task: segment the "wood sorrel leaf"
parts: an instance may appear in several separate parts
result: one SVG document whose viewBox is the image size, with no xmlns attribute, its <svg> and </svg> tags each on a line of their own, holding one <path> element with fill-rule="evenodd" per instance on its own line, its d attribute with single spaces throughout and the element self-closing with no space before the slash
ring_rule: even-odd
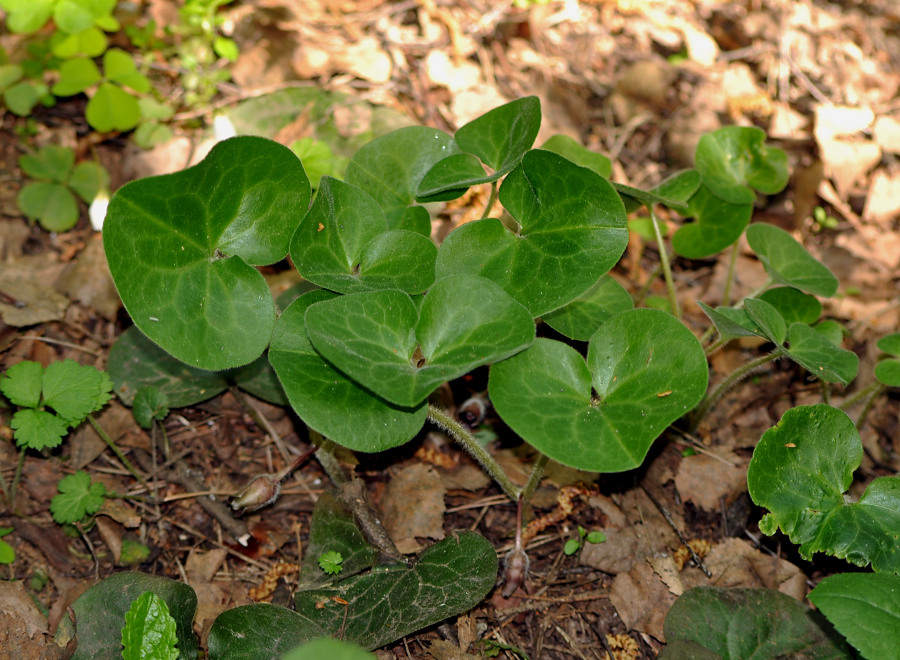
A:
<svg viewBox="0 0 900 660">
<path fill-rule="evenodd" d="M 809 593 L 808 598 L 865 658 L 889 658 L 900 650 L 900 576 L 881 573 L 845 573 L 827 576 Z"/>
<path fill-rule="evenodd" d="M 727 126 L 701 136 L 695 154 L 695 164 L 705 183 L 718 198 L 733 204 L 752 204 L 755 200 L 753 188 L 765 194 L 774 194 L 782 190 L 787 184 L 789 176 L 786 153 L 781 149 L 765 146 L 766 135 L 763 130 L 755 127 Z"/>
<path fill-rule="evenodd" d="M 515 432 L 540 451 L 562 464 L 588 471 L 613 472 L 631 469 L 640 465 L 654 440 L 673 422 L 693 408 L 704 395 L 708 377 L 707 361 L 700 343 L 686 327 L 669 314 L 657 310 L 637 309 L 617 314 L 601 326 L 590 340 L 587 362 L 570 346 L 548 339 L 538 339 L 530 349 L 492 366 L 489 379 L 489 394 L 498 414 Z"/>
<path fill-rule="evenodd" d="M 597 329 L 609 318 L 619 313 L 633 308 L 634 304 L 632 298 L 621 284 L 609 275 L 603 275 L 596 284 L 567 305 L 546 314 L 542 318 L 550 327 L 569 338 L 581 341 L 588 341 Z"/>
<path fill-rule="evenodd" d="M 312 305 L 305 314 L 307 333 L 316 350 L 339 369 L 364 386 L 392 403 L 402 406 L 417 406 L 441 383 L 463 375 L 478 366 L 501 360 L 527 347 L 534 339 L 535 327 L 530 313 L 494 283 L 476 276 L 459 275 L 441 278 L 431 287 L 419 306 L 404 292 L 392 290 L 347 295 Z"/>
<path fill-rule="evenodd" d="M 721 199 L 712 193 L 711 189 L 705 184 L 700 186 L 689 201 L 689 215 L 694 216 L 697 221 L 681 226 L 672 237 L 672 248 L 680 255 L 692 259 L 705 258 L 721 251 L 737 241 L 750 222 L 753 210 L 753 203 L 736 204 Z"/>
<path fill-rule="evenodd" d="M 464 154 L 453 155 L 435 164 L 422 180 L 418 189 L 419 199 L 454 191 L 463 191 L 470 186 L 497 180 L 515 167 L 533 144 L 539 130 L 541 121 L 540 103 L 537 97 L 532 96 L 515 100 L 492 110 L 466 124 L 455 133 L 454 140 Z M 486 174 L 481 163 L 490 167 L 494 172 Z"/>
<path fill-rule="evenodd" d="M 275 320 L 274 303 L 264 278 L 253 266 L 275 263 L 286 255 L 290 239 L 307 208 L 311 192 L 309 182 L 299 161 L 289 149 L 269 140 L 253 137 L 236 137 L 217 144 L 201 163 L 182 172 L 134 181 L 118 190 L 111 201 L 103 234 L 104 246 L 115 283 L 125 306 L 140 330 L 176 358 L 198 368 L 217 370 L 244 365 L 258 357 L 267 346 Z"/>
<path fill-rule="evenodd" d="M 748 468 L 748 486 L 751 497 L 756 504 L 769 510 L 759 524 L 761 531 L 771 536 L 779 528 L 800 546 L 800 555 L 809 560 L 816 551 L 833 555 L 860 566 L 871 564 L 875 571 L 900 571 L 900 547 L 896 539 L 900 526 L 900 477 L 879 477 L 872 482 L 858 503 L 846 502 L 844 496 L 862 459 L 863 448 L 855 425 L 843 411 L 823 404 L 810 406 L 799 406 L 787 411 L 778 424 L 764 433 L 755 450 Z"/>
<path fill-rule="evenodd" d="M 416 192 L 422 179 L 435 163 L 451 155 L 460 153 L 460 149 L 450 136 L 439 130 L 416 126 L 400 129 L 375 139 L 358 150 L 348 165 L 345 179 L 347 183 L 357 186 L 373 197 L 383 210 L 390 229 L 407 229 L 428 236 L 431 231 L 430 217 L 423 207 L 415 206 Z"/>
<path fill-rule="evenodd" d="M 269 352 L 269 359 L 293 408 L 305 423 L 334 441 L 353 450 L 370 452 L 381 451 L 404 443 L 413 438 L 425 423 L 427 412 L 424 402 L 407 408 L 391 404 L 374 395 L 340 372 L 315 351 L 307 336 L 304 314 L 311 305 L 325 301 L 342 299 L 329 292 L 318 290 L 302 296 L 293 302 L 277 320 Z M 402 292 L 392 292 L 404 296 Z"/>
<path fill-rule="evenodd" d="M 436 272 L 438 278 L 454 273 L 466 273 L 485 277 L 497 283 L 524 306 L 536 317 L 565 305 L 587 290 L 618 261 L 628 243 L 627 226 L 623 203 L 608 181 L 589 170 L 578 166 L 551 152 L 535 150 L 527 153 L 518 167 L 507 176 L 500 188 L 500 200 L 521 227 L 517 234 L 508 231 L 499 220 L 491 218 L 468 223 L 449 233 L 438 252 Z"/>
<path fill-rule="evenodd" d="M 295 232 L 291 244 L 291 257 L 297 269 L 304 278 L 322 287 L 343 293 L 392 288 L 412 294 L 421 293 L 433 283 L 437 248 L 429 238 L 418 233 L 402 230 L 388 231 L 387 219 L 375 200 L 361 189 L 328 176 L 323 176 L 313 204 Z"/>
<path fill-rule="evenodd" d="M 773 589 L 696 587 L 685 592 L 669 610 L 664 623 L 667 646 L 659 655 L 659 660 L 710 660 L 726 658 L 805 658 L 811 660 L 834 660 L 855 657 L 822 617 L 794 598 Z"/>
<path fill-rule="evenodd" d="M 822 312 L 822 306 L 818 299 L 793 287 L 775 287 L 760 294 L 759 299 L 773 306 L 784 319 L 786 323 L 791 324 L 797 322 L 811 325 L 818 320 Z"/>
<path fill-rule="evenodd" d="M 760 259 L 772 280 L 778 283 L 792 286 L 817 296 L 830 297 L 837 291 L 838 281 L 828 268 L 806 251 L 804 247 L 786 232 L 778 227 L 767 224 L 755 224 L 747 228 L 747 239 L 750 246 Z"/>
</svg>

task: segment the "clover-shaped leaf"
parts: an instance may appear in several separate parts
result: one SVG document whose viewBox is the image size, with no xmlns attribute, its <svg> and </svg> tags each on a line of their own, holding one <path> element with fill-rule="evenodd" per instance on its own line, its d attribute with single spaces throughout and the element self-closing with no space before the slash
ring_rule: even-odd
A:
<svg viewBox="0 0 900 660">
<path fill-rule="evenodd" d="M 419 306 L 404 292 L 392 290 L 347 295 L 312 305 L 305 313 L 307 333 L 316 350 L 339 369 L 371 391 L 399 406 L 417 406 L 443 382 L 463 375 L 478 366 L 501 360 L 527 347 L 534 339 L 535 329 L 531 313 L 491 281 L 476 276 L 457 275 L 439 279 L 429 290 Z"/>
<path fill-rule="evenodd" d="M 534 149 L 526 154 L 517 168 L 507 176 L 500 188 L 500 200 L 520 226 L 518 234 L 508 231 L 499 220 L 490 218 L 465 224 L 449 234 L 438 251 L 436 270 L 438 278 L 453 273 L 476 274 L 494 281 L 537 316 L 561 307 L 586 291 L 617 262 L 627 245 L 628 235 L 624 206 L 609 182 L 590 170 L 578 166 L 553 153 Z"/>
<path fill-rule="evenodd" d="M 392 404 L 374 395 L 336 369 L 317 352 L 307 337 L 305 314 L 310 305 L 334 299 L 336 295 L 319 289 L 300 297 L 287 307 L 276 323 L 268 358 L 275 370 L 293 408 L 306 424 L 339 444 L 358 451 L 382 451 L 409 441 L 424 425 L 427 414 L 425 403 L 406 407 Z M 406 296 L 400 292 L 392 292 L 401 296 Z"/>
<path fill-rule="evenodd" d="M 218 143 L 201 163 L 182 172 L 135 181 L 119 189 L 110 202 L 103 238 L 110 269 L 126 309 L 142 332 L 178 359 L 199 368 L 216 370 L 245 365 L 260 355 L 268 343 L 275 320 L 274 303 L 264 278 L 253 266 L 271 264 L 285 257 L 291 236 L 306 211 L 311 193 L 310 185 L 300 163 L 289 149 L 269 140 L 253 137 L 237 137 Z"/>
<path fill-rule="evenodd" d="M 875 375 L 879 382 L 888 387 L 900 387 L 900 333 L 894 333 L 883 337 L 878 340 L 877 345 L 880 351 L 887 353 L 890 357 L 879 361 L 875 368 Z"/>
<path fill-rule="evenodd" d="M 766 135 L 763 130 L 755 127 L 727 126 L 701 137 L 695 153 L 695 164 L 703 179 L 704 184 L 709 187 L 713 194 L 725 201 L 738 205 L 752 204 L 755 200 L 754 188 L 765 194 L 774 194 L 782 190 L 787 184 L 789 176 L 786 153 L 781 149 L 765 146 Z"/>
<path fill-rule="evenodd" d="M 400 230 L 387 231 L 388 223 L 383 211 L 369 195 L 355 187 L 324 175 L 312 206 L 295 233 L 291 245 L 291 257 L 297 269 L 304 278 L 322 287 L 343 293 L 390 288 L 400 289 L 412 294 L 421 293 L 434 282 L 434 263 L 438 249 L 428 237 L 412 231 Z"/>
<path fill-rule="evenodd" d="M 562 464 L 588 471 L 613 472 L 631 469 L 641 464 L 653 441 L 673 422 L 693 408 L 704 395 L 708 377 L 707 361 L 700 343 L 686 327 L 669 314 L 657 310 L 637 309 L 618 314 L 603 324 L 590 339 L 587 361 L 570 346 L 548 339 L 538 339 L 530 349 L 492 366 L 489 379 L 489 393 L 497 413 L 519 435 L 538 450 Z"/>
<path fill-rule="evenodd" d="M 511 171 L 533 144 L 539 130 L 541 121 L 540 103 L 537 97 L 532 96 L 516 100 L 489 111 L 460 128 L 454 136 L 455 142 L 464 153 L 450 156 L 436 163 L 420 182 L 417 193 L 419 198 L 427 198 L 449 192 L 462 191 L 473 185 L 494 181 Z M 489 174 L 484 172 L 482 162 L 494 171 Z"/>
<path fill-rule="evenodd" d="M 751 497 L 756 504 L 769 510 L 760 522 L 760 530 L 771 536 L 779 528 L 800 546 L 800 555 L 809 560 L 816 551 L 833 555 L 860 566 L 871 564 L 874 570 L 900 572 L 900 545 L 896 542 L 900 529 L 900 477 L 879 477 L 872 482 L 858 502 L 847 502 L 844 496 L 862 459 L 863 449 L 856 426 L 843 411 L 823 404 L 810 406 L 799 406 L 787 411 L 778 424 L 765 432 L 755 450 L 748 468 L 748 486 Z"/>
<path fill-rule="evenodd" d="M 609 318 L 619 313 L 634 308 L 634 302 L 624 287 L 609 275 L 603 275 L 597 283 L 570 303 L 558 309 L 543 315 L 543 319 L 550 327 L 569 338 L 581 341 L 588 341 L 597 329 Z"/>
<path fill-rule="evenodd" d="M 417 190 L 422 179 L 435 163 L 453 154 L 461 152 L 453 138 L 441 131 L 424 127 L 414 126 L 402 128 L 375 139 L 362 147 L 354 154 L 347 168 L 345 181 L 370 194 L 384 211 L 390 229 L 408 229 L 428 236 L 431 231 L 430 216 L 424 207 L 415 205 Z"/>
<path fill-rule="evenodd" d="M 723 200 L 715 195 L 704 182 L 689 200 L 689 214 L 697 220 L 682 226 L 674 234 L 672 240 L 673 249 L 680 255 L 692 259 L 704 258 L 720 252 L 738 240 L 750 222 L 753 210 L 752 203 L 735 203 Z"/>
<path fill-rule="evenodd" d="M 837 291 L 838 281 L 828 268 L 807 252 L 804 247 L 785 231 L 772 225 L 757 223 L 747 228 L 747 239 L 750 246 L 760 259 L 772 280 L 777 283 L 795 287 L 803 291 L 819 296 L 830 297 Z"/>
</svg>

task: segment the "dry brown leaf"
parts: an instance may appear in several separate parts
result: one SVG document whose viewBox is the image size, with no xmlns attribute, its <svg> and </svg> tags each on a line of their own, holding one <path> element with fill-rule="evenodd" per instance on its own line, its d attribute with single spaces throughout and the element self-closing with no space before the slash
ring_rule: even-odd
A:
<svg viewBox="0 0 900 660">
<path fill-rule="evenodd" d="M 876 143 L 856 135 L 870 129 L 874 119 L 874 112 L 868 107 L 853 107 L 822 104 L 815 107 L 815 123 L 814 134 L 825 169 L 825 174 L 834 181 L 838 196 L 842 199 L 846 199 L 851 188 L 870 170 L 881 160 L 881 147 Z"/>
<path fill-rule="evenodd" d="M 653 570 L 666 586 L 670 592 L 676 596 L 680 596 L 685 590 L 679 575 L 679 569 L 674 560 L 673 556 L 667 553 L 648 556 L 647 561 Z"/>
<path fill-rule="evenodd" d="M 684 500 L 693 502 L 699 507 L 709 511 L 717 511 L 721 509 L 724 500 L 726 505 L 746 490 L 746 462 L 733 453 L 729 452 L 719 458 L 700 453 L 682 459 L 675 480 L 676 488 Z"/>
<path fill-rule="evenodd" d="M 647 562 L 641 561 L 635 565 L 630 572 L 617 575 L 613 581 L 609 594 L 610 601 L 616 609 L 627 630 L 637 630 L 651 635 L 661 641 L 665 641 L 663 626 L 666 614 L 676 599 L 664 583 Z"/>
<path fill-rule="evenodd" d="M 70 301 L 53 287 L 66 265 L 58 263 L 52 255 L 42 254 L 33 256 L 24 256 L 10 262 L 0 264 L 0 291 L 3 295 L 0 299 L 0 316 L 5 324 L 18 327 L 59 320 L 63 318 Z"/>
<path fill-rule="evenodd" d="M 444 537 L 443 526 L 445 488 L 441 476 L 433 467 L 420 463 L 416 463 L 402 467 L 392 475 L 384 494 L 381 505 L 383 523 L 401 553 L 417 552 L 423 547 L 415 538 L 440 539 Z"/>
<path fill-rule="evenodd" d="M 96 311 L 108 320 L 113 320 L 121 306 L 121 302 L 111 276 L 103 246 L 101 234 L 97 233 L 88 238 L 84 251 L 79 252 L 78 257 L 69 263 L 56 284 L 57 289 L 71 299 L 76 300 Z"/>
<path fill-rule="evenodd" d="M 887 223 L 900 216 L 900 173 L 889 174 L 882 170 L 878 170 L 873 175 L 862 218 L 878 223 Z"/>
<path fill-rule="evenodd" d="M 883 150 L 889 153 L 900 154 L 900 120 L 889 116 L 880 116 L 875 121 L 873 128 L 873 133 L 876 141 Z"/>
</svg>

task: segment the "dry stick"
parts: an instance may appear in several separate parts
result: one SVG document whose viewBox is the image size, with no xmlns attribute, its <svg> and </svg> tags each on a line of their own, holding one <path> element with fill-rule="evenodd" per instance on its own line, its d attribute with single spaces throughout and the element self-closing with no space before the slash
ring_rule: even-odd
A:
<svg viewBox="0 0 900 660">
<path fill-rule="evenodd" d="M 283 440 L 271 424 L 258 408 L 246 397 L 239 391 L 237 387 L 231 386 L 229 389 L 241 405 L 261 428 L 263 428 L 272 439 L 282 457 L 283 461 L 287 464 L 291 463 L 293 457 L 288 450 Z"/>
<path fill-rule="evenodd" d="M 87 420 L 91 425 L 95 431 L 113 452 L 128 471 L 149 491 L 149 486 L 144 478 L 125 456 L 123 452 L 118 447 L 92 415 L 88 415 Z"/>
<path fill-rule="evenodd" d="M 679 528 L 675 524 L 669 512 L 649 491 L 643 484 L 641 488 L 664 517 L 668 523 L 676 533 L 681 543 L 687 547 L 694 561 L 706 576 L 708 578 L 712 579 L 712 574 L 701 559 L 687 541 Z"/>
</svg>

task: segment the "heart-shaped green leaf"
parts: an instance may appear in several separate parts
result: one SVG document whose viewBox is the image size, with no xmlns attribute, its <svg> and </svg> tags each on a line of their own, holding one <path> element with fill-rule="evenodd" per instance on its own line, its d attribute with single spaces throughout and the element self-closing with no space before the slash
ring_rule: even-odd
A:
<svg viewBox="0 0 900 660">
<path fill-rule="evenodd" d="M 421 293 L 433 283 L 437 248 L 427 236 L 404 230 L 387 231 L 388 223 L 381 209 L 369 195 L 356 187 L 324 175 L 312 206 L 295 233 L 291 243 L 291 257 L 297 269 L 304 278 L 322 287 L 343 293 L 392 288 L 412 294 Z"/>
<path fill-rule="evenodd" d="M 533 145 L 539 131 L 541 120 L 540 102 L 537 97 L 532 96 L 516 100 L 489 111 L 460 128 L 453 137 L 463 154 L 449 157 L 436 163 L 422 180 L 418 188 L 418 198 L 433 197 L 449 191 L 464 190 L 473 185 L 494 181 L 511 171 Z M 482 162 L 494 171 L 489 174 L 484 172 Z"/>
<path fill-rule="evenodd" d="M 586 291 L 617 262 L 626 247 L 628 238 L 626 217 L 621 199 L 606 180 L 588 169 L 579 167 L 555 154 L 535 149 L 527 153 L 518 167 L 509 174 L 500 188 L 500 200 L 520 226 L 518 234 L 510 233 L 498 219 L 486 219 L 465 224 L 449 234 L 438 251 L 436 273 L 438 278 L 453 273 L 476 274 L 494 281 L 530 310 L 533 316 L 539 316 L 565 305 Z"/>
<path fill-rule="evenodd" d="M 55 96 L 69 96 L 81 93 L 101 81 L 103 77 L 97 65 L 90 58 L 82 57 L 68 60 L 62 63 L 59 70 L 59 80 L 50 89 Z"/>
<path fill-rule="evenodd" d="M 741 308 L 721 307 L 714 309 L 702 302 L 698 301 L 699 306 L 714 324 L 721 338 L 726 341 L 739 337 L 756 336 L 765 337 L 761 329 L 750 318 L 745 309 Z"/>
<path fill-rule="evenodd" d="M 759 299 L 773 306 L 784 319 L 787 324 L 797 322 L 811 325 L 818 320 L 822 312 L 822 306 L 818 299 L 793 287 L 776 287 L 767 290 L 760 294 Z"/>
<path fill-rule="evenodd" d="M 900 529 L 900 477 L 880 477 L 871 482 L 859 502 L 846 502 L 844 496 L 862 459 L 863 448 L 855 425 L 843 411 L 823 404 L 810 406 L 799 406 L 787 411 L 778 424 L 765 432 L 755 450 L 748 468 L 748 486 L 751 497 L 756 504 L 769 510 L 760 522 L 760 530 L 769 535 L 780 529 L 799 545 L 800 555 L 809 560 L 816 551 L 833 555 L 860 566 L 871 564 L 875 571 L 900 571 L 900 545 L 896 542 Z"/>
<path fill-rule="evenodd" d="M 604 275 L 587 291 L 568 304 L 541 317 L 549 326 L 569 338 L 581 341 L 588 341 L 597 329 L 609 318 L 619 313 L 633 308 L 634 304 L 631 297 L 621 284 L 609 275 Z"/>
<path fill-rule="evenodd" d="M 151 88 L 150 80 L 143 74 L 138 71 L 133 58 L 129 53 L 117 48 L 110 48 L 104 54 L 103 60 L 105 77 L 110 81 L 130 88 L 138 92 L 147 93 Z"/>
<path fill-rule="evenodd" d="M 541 149 L 555 153 L 578 165 L 592 170 L 601 176 L 608 179 L 612 173 L 612 161 L 604 155 L 590 150 L 569 136 L 557 133 L 545 141 Z"/>
<path fill-rule="evenodd" d="M 136 98 L 115 84 L 108 82 L 102 82 L 88 103 L 85 113 L 86 118 L 91 126 L 101 132 L 108 132 L 113 130 L 128 131 L 136 127 L 140 119 L 140 108 Z"/>
<path fill-rule="evenodd" d="M 348 165 L 345 179 L 347 183 L 357 186 L 373 197 L 385 213 L 390 229 L 407 229 L 429 236 L 431 231 L 430 215 L 423 207 L 415 206 L 416 192 L 423 177 L 437 162 L 461 151 L 455 141 L 447 134 L 438 130 L 415 126 L 399 129 L 371 141 L 356 152 Z"/>
<path fill-rule="evenodd" d="M 889 658 L 895 656 L 900 648 L 900 576 L 881 573 L 845 573 L 827 576 L 809 593 L 808 598 L 865 658 Z"/>
<path fill-rule="evenodd" d="M 745 299 L 744 306 L 751 321 L 760 329 L 763 336 L 769 339 L 779 346 L 783 344 L 787 336 L 787 326 L 784 319 L 776 309 L 775 307 L 763 301 L 755 299 Z"/>
<path fill-rule="evenodd" d="M 547 339 L 538 339 L 530 349 L 492 366 L 489 379 L 489 393 L 495 408 L 503 420 L 528 443 L 560 463 L 583 470 L 614 473 L 640 466 L 654 440 L 673 422 L 691 410 L 701 399 L 706 389 L 708 374 L 707 362 L 701 344 L 686 327 L 669 314 L 657 310 L 637 309 L 617 314 L 601 326 L 590 340 L 587 362 L 572 347 Z"/>
<path fill-rule="evenodd" d="M 700 187 L 701 183 L 700 173 L 693 169 L 688 169 L 672 175 L 650 190 L 646 191 L 619 183 L 612 184 L 622 197 L 627 213 L 631 213 L 641 207 L 659 204 L 666 206 L 686 216 L 690 214 L 690 209 L 687 203 Z"/>
<path fill-rule="evenodd" d="M 377 656 L 362 649 L 358 646 L 330 638 L 322 638 L 305 643 L 282 656 L 281 660 L 320 660 L 325 657 L 331 660 L 377 660 Z"/>
<path fill-rule="evenodd" d="M 667 644 L 659 656 L 659 660 L 720 660 L 724 659 L 803 658 L 807 660 L 836 660 L 853 658 L 851 652 L 821 616 L 793 598 L 773 589 L 761 589 L 698 587 L 686 591 L 668 611 L 664 626 Z"/>
<path fill-rule="evenodd" d="M 747 239 L 750 246 L 760 259 L 773 281 L 800 289 L 817 296 L 830 297 L 837 291 L 838 281 L 828 268 L 807 252 L 804 247 L 785 231 L 772 225 L 758 223 L 747 228 Z"/>
<path fill-rule="evenodd" d="M 442 383 L 465 374 L 478 366 L 501 360 L 527 347 L 534 339 L 535 328 L 531 314 L 494 283 L 476 276 L 458 275 L 439 279 L 430 289 L 419 306 L 404 292 L 393 290 L 348 295 L 312 305 L 305 314 L 307 333 L 316 350 L 339 369 L 364 386 L 389 401 L 401 406 L 417 406 Z"/>
<path fill-rule="evenodd" d="M 689 200 L 689 214 L 696 218 L 695 222 L 684 225 L 675 232 L 672 239 L 672 246 L 676 253 L 689 259 L 700 259 L 716 254 L 736 242 L 750 222 L 753 210 L 752 202 L 740 204 L 731 203 L 714 195 L 710 188 L 704 183 Z"/>
<path fill-rule="evenodd" d="M 90 204 L 100 191 L 109 191 L 110 177 L 108 171 L 101 164 L 91 161 L 87 161 L 78 164 L 73 170 L 68 184 L 86 204 Z"/>
<path fill-rule="evenodd" d="M 335 298 L 334 294 L 321 290 L 311 292 L 295 300 L 277 320 L 269 352 L 269 359 L 277 374 L 293 408 L 305 423 L 334 441 L 353 450 L 370 452 L 381 451 L 400 445 L 413 438 L 425 423 L 427 412 L 424 403 L 410 407 L 402 407 L 391 404 L 377 397 L 337 370 L 317 353 L 307 337 L 304 315 L 310 305 Z M 401 292 L 392 292 L 404 296 Z"/>
<path fill-rule="evenodd" d="M 802 323 L 794 323 L 789 327 L 788 334 L 789 347 L 787 351 L 788 356 L 821 380 L 828 382 L 838 382 L 845 386 L 857 376 L 859 360 L 857 355 L 836 345 L 823 333 Z"/>
<path fill-rule="evenodd" d="M 896 333 L 882 337 L 878 340 L 877 347 L 883 352 L 891 356 L 891 357 L 879 361 L 875 368 L 875 376 L 881 383 L 889 387 L 900 387 L 900 353 L 900 333 Z"/>
<path fill-rule="evenodd" d="M 780 191 L 787 185 L 789 174 L 786 153 L 781 149 L 765 146 L 766 135 L 763 130 L 755 127 L 727 126 L 701 137 L 695 153 L 695 164 L 705 183 L 717 197 L 733 204 L 752 204 L 755 200 L 753 188 L 765 194 L 774 194 Z"/>
<path fill-rule="evenodd" d="M 287 148 L 262 138 L 238 137 L 219 143 L 200 164 L 178 173 L 139 180 L 122 187 L 112 198 L 103 232 L 104 245 L 113 278 L 125 306 L 142 332 L 177 358 L 195 367 L 218 370 L 247 364 L 259 356 L 268 344 L 275 318 L 274 303 L 264 278 L 253 266 L 273 263 L 285 257 L 292 233 L 307 209 L 311 190 L 299 160 Z"/>
</svg>

